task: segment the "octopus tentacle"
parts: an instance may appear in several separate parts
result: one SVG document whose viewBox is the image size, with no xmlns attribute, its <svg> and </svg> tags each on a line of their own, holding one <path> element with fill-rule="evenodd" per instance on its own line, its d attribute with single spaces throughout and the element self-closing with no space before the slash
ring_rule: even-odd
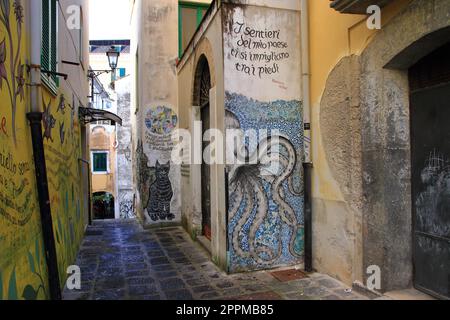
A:
<svg viewBox="0 0 450 320">
<path fill-rule="evenodd" d="M 291 160 L 287 166 L 283 174 L 276 178 L 272 186 L 272 190 L 274 201 L 279 205 L 280 209 L 280 217 L 284 223 L 292 227 L 296 225 L 296 217 L 294 211 L 291 207 L 283 198 L 281 194 L 283 186 L 283 182 L 289 177 L 293 170 L 293 164 Z M 280 157 L 280 162 L 284 162 L 283 161 Z"/>
<path fill-rule="evenodd" d="M 289 178 L 289 182 L 291 182 L 293 172 L 295 168 L 296 160 L 295 150 L 290 143 L 282 143 L 285 148 L 287 149 L 289 157 L 287 160 L 284 156 L 280 157 L 280 162 L 285 168 L 284 173 L 274 181 L 272 188 L 274 199 L 280 206 L 280 217 L 286 224 L 292 228 L 291 238 L 289 244 L 289 250 L 292 256 L 297 257 L 301 257 L 295 250 L 295 242 L 297 238 L 299 227 L 294 211 L 290 205 L 286 202 L 280 194 L 282 190 L 284 181 Z"/>
<path fill-rule="evenodd" d="M 242 257 L 249 257 L 249 253 L 241 249 L 239 237 L 242 230 L 245 224 L 248 220 L 253 210 L 254 204 L 254 198 L 252 193 L 248 192 L 250 188 L 249 183 L 245 182 L 242 188 L 242 194 L 245 194 L 247 201 L 244 211 L 237 224 L 234 230 L 233 235 L 233 247 L 236 254 Z M 236 209 L 239 210 L 239 208 Z"/>
<path fill-rule="evenodd" d="M 303 226 L 298 224 L 296 215 L 293 209 L 287 201 L 283 193 L 286 180 L 289 193 L 299 196 L 303 194 L 303 190 L 297 191 L 294 186 L 294 177 L 293 173 L 297 164 L 297 155 L 294 146 L 285 137 L 277 137 L 277 140 L 269 138 L 261 142 L 257 150 L 249 158 L 253 160 L 256 156 L 258 160 L 257 165 L 252 165 L 242 166 L 237 169 L 231 182 L 233 193 L 238 192 L 238 196 L 234 198 L 230 212 L 231 217 L 235 217 L 245 200 L 246 202 L 244 211 L 239 219 L 232 236 L 233 248 L 236 254 L 242 257 L 247 258 L 251 257 L 255 262 L 261 265 L 269 265 L 274 263 L 282 254 L 281 234 L 280 234 L 277 248 L 270 248 L 262 244 L 256 244 L 256 234 L 267 217 L 268 207 L 268 198 L 263 186 L 263 180 L 259 177 L 261 168 L 264 171 L 266 161 L 271 159 L 265 157 L 276 155 L 279 162 L 283 168 L 281 174 L 270 173 L 270 179 L 264 178 L 270 183 L 273 200 L 279 207 L 279 215 L 282 222 L 291 228 L 291 238 L 289 244 L 289 252 L 296 257 L 302 256 L 295 251 L 295 243 L 297 238 L 298 232 Z M 249 252 L 244 251 L 241 247 L 240 235 L 245 225 L 249 220 L 255 207 L 257 211 L 253 222 L 248 233 L 249 245 Z M 277 141 L 276 149 L 274 149 L 273 141 Z M 280 147 L 284 148 L 286 152 L 281 152 Z M 265 259 L 260 255 L 266 255 Z"/>
<path fill-rule="evenodd" d="M 242 184 L 239 182 L 235 183 L 233 183 L 234 189 L 230 194 L 237 194 L 237 196 L 234 200 L 229 210 L 230 214 L 230 219 L 233 219 L 237 213 L 243 201 L 243 193 Z"/>
<path fill-rule="evenodd" d="M 259 229 L 264 222 L 268 211 L 268 199 L 260 180 L 256 178 L 253 179 L 254 186 L 254 190 L 256 194 L 258 211 L 254 221 L 250 229 L 249 237 L 250 251 L 253 258 L 257 263 L 263 265 L 267 265 L 271 264 L 278 259 L 281 255 L 282 251 L 280 242 L 279 241 L 277 251 L 275 254 L 269 247 L 262 245 L 256 246 L 256 234 Z M 259 254 L 264 253 L 269 256 L 269 259 L 263 259 Z"/>
<path fill-rule="evenodd" d="M 288 182 L 288 186 L 290 193 L 294 195 L 295 196 L 303 196 L 304 194 L 303 186 L 301 184 L 298 191 L 296 189 L 294 185 L 294 175 L 291 175 Z M 302 172 L 301 169 L 300 172 Z"/>
<path fill-rule="evenodd" d="M 294 185 L 294 179 L 295 177 L 293 173 L 294 170 L 293 170 L 287 180 L 288 184 L 288 189 L 291 194 L 295 196 L 303 196 L 304 192 L 303 187 L 301 184 L 298 191 Z M 280 162 L 282 162 L 282 164 L 286 164 L 286 161 L 290 161 L 288 157 L 285 155 L 280 153 L 279 156 Z M 294 169 L 295 169 L 296 164 L 295 166 L 294 164 Z M 285 161 L 282 160 L 285 159 Z"/>
</svg>

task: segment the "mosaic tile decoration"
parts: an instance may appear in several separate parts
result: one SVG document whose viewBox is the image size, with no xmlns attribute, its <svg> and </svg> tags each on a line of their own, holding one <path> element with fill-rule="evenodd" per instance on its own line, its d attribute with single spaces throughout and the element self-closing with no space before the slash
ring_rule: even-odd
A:
<svg viewBox="0 0 450 320">
<path fill-rule="evenodd" d="M 231 272 L 266 269 L 278 266 L 297 264 L 303 261 L 304 251 L 304 228 L 303 171 L 302 167 L 303 153 L 303 128 L 302 105 L 300 101 L 286 101 L 280 100 L 268 103 L 260 102 L 241 95 L 227 92 L 225 101 L 227 129 L 231 129 L 230 124 L 245 130 L 253 129 L 258 130 L 267 130 L 272 137 L 277 129 L 279 136 L 279 170 L 270 174 L 262 174 L 264 167 L 259 158 L 257 164 L 249 164 L 229 166 L 229 218 L 228 225 L 229 247 L 229 268 Z M 258 155 L 258 149 L 270 148 L 270 140 L 261 136 L 255 142 L 246 141 L 247 155 Z"/>
</svg>

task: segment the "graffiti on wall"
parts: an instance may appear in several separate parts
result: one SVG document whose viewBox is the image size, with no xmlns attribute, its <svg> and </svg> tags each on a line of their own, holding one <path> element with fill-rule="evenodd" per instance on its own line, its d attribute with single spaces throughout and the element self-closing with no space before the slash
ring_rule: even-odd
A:
<svg viewBox="0 0 450 320">
<path fill-rule="evenodd" d="M 156 163 L 155 172 L 156 179 L 151 186 L 150 189 L 149 201 L 146 207 L 148 214 L 152 221 L 165 220 L 173 220 L 175 217 L 175 215 L 171 213 L 171 203 L 173 196 L 173 191 L 170 179 L 169 180 L 170 166 L 170 162 L 164 165 L 160 164 L 158 160 Z"/>
<path fill-rule="evenodd" d="M 421 173 L 421 181 L 423 185 L 423 190 L 418 196 L 416 202 L 416 223 L 418 230 L 431 234 L 435 234 L 441 236 L 450 236 L 450 219 L 448 213 L 450 209 L 450 161 L 442 154 L 435 150 L 431 152 Z"/>
<path fill-rule="evenodd" d="M 29 49 L 27 45 L 25 10 L 20 0 L 0 0 L 0 99 L 1 103 L 0 110 L 0 247 L 2 251 L 0 258 L 0 299 L 20 299 L 31 300 L 48 298 L 48 277 L 42 235 L 31 141 L 29 126 L 26 116 L 30 103 L 26 83 L 29 75 L 26 63 L 29 59 Z M 83 198 L 80 168 L 78 160 L 81 156 L 81 136 L 76 117 L 77 112 L 73 107 L 71 113 L 65 112 L 66 107 L 70 107 L 64 97 L 70 96 L 63 89 L 65 83 L 61 83 L 56 97 L 43 87 L 41 104 L 43 112 L 43 133 L 51 204 L 60 276 L 62 287 L 67 276 L 67 266 L 73 263 L 84 231 L 82 212 L 81 208 L 86 204 Z M 55 131 L 59 129 L 59 138 Z"/>
<path fill-rule="evenodd" d="M 251 161 L 228 168 L 229 211 L 228 234 L 230 253 L 229 268 L 231 272 L 265 269 L 272 267 L 301 263 L 304 253 L 304 235 L 303 152 L 304 143 L 301 95 L 300 44 L 300 33 L 292 30 L 291 25 L 298 25 L 300 17 L 299 12 L 270 8 L 224 4 L 227 8 L 224 20 L 224 60 L 226 129 L 240 129 L 244 132 L 254 131 L 258 139 L 242 138 L 241 149 Z M 267 157 L 274 158 L 267 163 Z"/>
<path fill-rule="evenodd" d="M 172 184 L 169 177 L 171 165 L 169 161 L 167 164 L 160 164 L 157 159 L 155 167 L 148 167 L 148 158 L 144 151 L 142 142 L 138 141 L 137 158 L 138 187 L 141 201 L 144 205 L 144 209 L 147 213 L 148 217 L 154 222 L 167 220 L 168 221 L 175 219 L 175 215 L 171 213 L 171 203 L 173 196 Z"/>
<path fill-rule="evenodd" d="M 25 11 L 20 0 L 13 1 L 3 0 L 0 4 L 0 155 L 0 246 L 1 250 L 0 261 L 0 300 L 5 299 L 15 300 L 20 299 L 33 300 L 47 298 L 47 277 L 45 259 L 43 259 L 42 240 L 33 167 L 33 160 L 26 116 L 28 88 L 25 84 L 29 75 L 26 64 L 28 51 L 24 25 L 25 17 Z"/>
<path fill-rule="evenodd" d="M 72 119 L 72 112 L 65 112 L 66 107 L 72 108 L 66 103 L 63 92 L 56 98 L 52 98 L 47 92 L 43 92 L 43 100 L 50 102 L 44 104 L 44 115 L 42 120 L 44 129 L 46 159 L 50 197 L 58 257 L 59 272 L 62 283 L 67 276 L 65 271 L 69 265 L 75 261 L 78 248 L 83 236 L 83 221 L 82 210 L 83 204 L 81 170 L 78 161 L 81 156 L 81 141 L 80 130 L 78 122 Z M 53 131 L 58 123 L 58 138 L 53 137 Z M 71 123 L 67 127 L 66 123 Z"/>
<path fill-rule="evenodd" d="M 163 106 L 158 106 L 155 108 L 150 108 L 145 119 L 146 127 L 154 134 L 164 135 L 169 134 L 176 128 L 178 120 L 177 116 L 170 107 Z"/>
<path fill-rule="evenodd" d="M 124 200 L 119 202 L 120 219 L 130 219 L 134 218 L 134 211 L 133 200 Z"/>
<path fill-rule="evenodd" d="M 43 136 L 44 138 L 53 142 L 52 131 L 54 128 L 56 124 L 56 120 L 54 116 L 52 115 L 51 110 L 51 100 L 47 103 L 46 104 L 44 100 L 43 102 L 44 106 L 43 107 L 44 112 L 43 113 L 42 119 L 44 128 L 44 132 Z"/>
<path fill-rule="evenodd" d="M 147 204 L 149 197 L 150 184 L 155 180 L 154 173 L 148 165 L 149 160 L 144 150 L 143 143 L 140 139 L 137 144 L 136 155 L 136 169 L 137 185 L 141 202 Z"/>
<path fill-rule="evenodd" d="M 288 50 L 289 46 L 288 42 L 284 40 L 280 29 L 275 29 L 271 30 L 265 29 L 259 29 L 248 25 L 243 21 L 236 20 L 233 24 L 231 31 L 234 38 L 233 47 L 230 51 L 231 56 L 236 59 L 234 67 L 237 72 L 251 76 L 261 78 L 273 75 L 280 74 L 280 63 L 289 58 L 290 54 Z"/>
<path fill-rule="evenodd" d="M 150 107 L 145 118 L 145 125 L 147 129 L 146 136 L 146 142 L 150 149 L 162 152 L 169 152 L 173 149 L 174 145 L 171 139 L 171 134 L 176 127 L 178 122 L 178 118 L 172 108 L 166 104 L 162 105 L 156 104 L 158 105 Z"/>
<path fill-rule="evenodd" d="M 140 199 L 144 210 L 149 221 L 152 222 L 171 221 L 176 218 L 172 211 L 172 203 L 174 196 L 172 180 L 174 175 L 171 169 L 171 153 L 174 147 L 174 143 L 172 140 L 172 134 L 178 124 L 178 117 L 172 106 L 166 102 L 156 102 L 149 105 L 144 120 L 145 128 L 144 141 L 139 141 L 137 153 L 137 171 L 141 173 L 138 179 Z M 146 155 L 151 155 L 151 159 Z"/>
<path fill-rule="evenodd" d="M 296 262 L 300 261 L 303 257 L 303 241 L 304 229 L 303 225 L 302 148 L 303 141 L 301 128 L 302 122 L 300 114 L 301 106 L 300 101 L 278 101 L 271 103 L 264 103 L 250 99 L 238 94 L 226 93 L 226 117 L 227 129 L 251 129 L 279 132 L 279 136 L 274 136 L 269 131 L 267 137 L 260 137 L 258 144 L 253 146 L 247 143 L 246 148 L 247 158 L 258 160 L 253 164 L 242 164 L 229 168 L 229 234 L 231 253 L 231 267 L 232 271 L 264 268 Z M 260 158 L 268 153 L 273 155 L 277 152 L 278 160 L 277 171 L 271 170 Z M 273 147 L 271 141 L 276 141 L 277 148 Z"/>
<path fill-rule="evenodd" d="M 22 47 L 22 31 L 24 19 L 24 10 L 20 0 L 14 1 L 11 6 L 11 0 L 0 1 L 0 21 L 4 28 L 5 32 L 8 36 L 2 40 L 0 37 L 0 89 L 6 88 L 9 98 L 11 109 L 11 131 L 14 142 L 17 143 L 16 124 L 16 112 L 20 102 L 24 101 L 25 79 L 25 72 L 27 69 L 21 57 Z M 9 64 L 8 69 L 6 63 L 9 58 Z M 14 33 L 16 36 L 12 37 Z"/>
</svg>

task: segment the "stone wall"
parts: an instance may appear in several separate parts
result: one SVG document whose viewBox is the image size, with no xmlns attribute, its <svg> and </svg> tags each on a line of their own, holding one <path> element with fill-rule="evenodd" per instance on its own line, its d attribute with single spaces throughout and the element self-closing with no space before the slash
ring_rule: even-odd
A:
<svg viewBox="0 0 450 320">
<path fill-rule="evenodd" d="M 447 42 L 449 38 L 450 14 L 450 2 L 445 0 L 427 1 L 415 0 L 400 14 L 387 25 L 383 29 L 361 55 L 361 96 L 362 134 L 364 215 L 363 219 L 364 241 L 364 266 L 377 265 L 382 268 L 382 290 L 391 290 L 408 287 L 412 284 L 413 276 L 411 182 L 409 97 L 408 74 L 407 69 L 420 59 Z"/>
</svg>

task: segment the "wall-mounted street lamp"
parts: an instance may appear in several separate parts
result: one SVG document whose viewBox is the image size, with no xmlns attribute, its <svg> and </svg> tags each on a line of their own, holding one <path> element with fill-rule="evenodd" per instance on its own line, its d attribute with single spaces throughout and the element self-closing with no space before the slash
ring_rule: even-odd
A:
<svg viewBox="0 0 450 320">
<path fill-rule="evenodd" d="M 109 65 L 110 67 L 113 71 L 116 70 L 118 64 L 118 60 L 120 55 L 120 53 L 113 45 L 108 52 L 106 54 L 108 58 Z"/>
<path fill-rule="evenodd" d="M 111 46 L 111 48 L 106 53 L 108 60 L 109 65 L 111 69 L 109 70 L 89 70 L 88 77 L 91 81 L 91 94 L 89 97 L 91 100 L 93 106 L 94 103 L 94 79 L 100 75 L 103 74 L 112 72 L 113 76 L 114 75 L 118 65 L 118 61 L 120 56 L 120 52 L 117 50 L 115 46 Z M 114 78 L 112 76 L 112 83 L 114 82 Z"/>
</svg>

